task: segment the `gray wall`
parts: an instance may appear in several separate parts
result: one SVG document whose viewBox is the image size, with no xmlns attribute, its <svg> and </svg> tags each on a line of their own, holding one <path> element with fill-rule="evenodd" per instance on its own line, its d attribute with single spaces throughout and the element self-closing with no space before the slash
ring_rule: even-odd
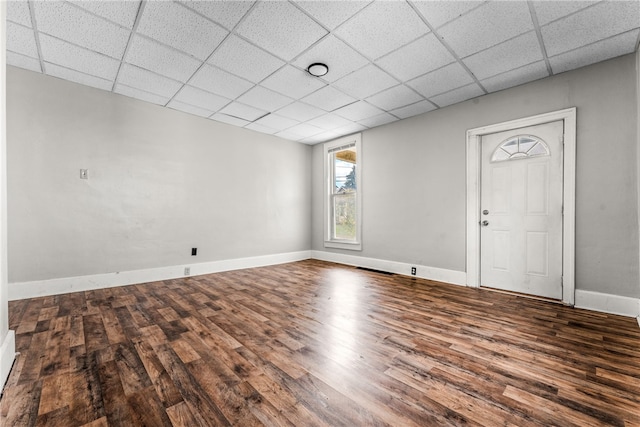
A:
<svg viewBox="0 0 640 427">
<path fill-rule="evenodd" d="M 639 278 L 637 163 L 638 129 L 635 56 L 633 54 L 489 95 L 363 132 L 362 138 L 363 252 L 328 249 L 323 248 L 322 214 L 323 176 L 322 145 L 315 146 L 313 151 L 312 248 L 348 254 L 460 271 L 465 271 L 465 234 L 466 196 L 465 133 L 468 129 L 571 107 L 577 107 L 576 262 L 576 288 L 633 297 L 640 297 Z"/>
<path fill-rule="evenodd" d="M 8 223 L 9 282 L 20 282 L 142 269 L 307 250 L 310 246 L 310 147 L 297 143 L 189 115 L 132 99 L 8 66 Z M 81 180 L 78 173 L 81 168 L 89 169 L 89 180 Z M 197 257 L 190 257 L 191 246 L 199 248 Z"/>
</svg>

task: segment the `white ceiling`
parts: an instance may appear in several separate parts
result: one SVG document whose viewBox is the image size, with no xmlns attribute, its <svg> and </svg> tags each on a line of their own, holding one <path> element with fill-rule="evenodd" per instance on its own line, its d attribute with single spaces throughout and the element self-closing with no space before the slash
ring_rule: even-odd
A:
<svg viewBox="0 0 640 427">
<path fill-rule="evenodd" d="M 7 2 L 7 60 L 8 64 L 223 122 L 288 139 L 313 144 L 440 108 L 472 98 L 636 51 L 640 40 L 640 2 L 636 1 L 261 1 L 63 1 L 23 0 Z M 330 72 L 322 78 L 311 77 L 305 70 L 313 62 L 327 63 Z"/>
</svg>

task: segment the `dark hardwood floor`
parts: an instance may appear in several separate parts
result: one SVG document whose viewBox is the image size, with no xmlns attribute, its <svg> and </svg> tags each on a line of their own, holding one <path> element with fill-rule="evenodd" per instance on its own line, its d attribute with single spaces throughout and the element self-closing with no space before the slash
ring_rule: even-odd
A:
<svg viewBox="0 0 640 427">
<path fill-rule="evenodd" d="M 10 302 L 10 327 L 16 330 L 18 356 L 0 403 L 1 426 L 256 426 L 429 426 L 433 425 L 518 426 L 625 426 L 640 425 L 640 329 L 634 319 L 581 310 L 516 296 L 367 271 L 319 261 L 310 260 L 290 264 Z"/>
</svg>

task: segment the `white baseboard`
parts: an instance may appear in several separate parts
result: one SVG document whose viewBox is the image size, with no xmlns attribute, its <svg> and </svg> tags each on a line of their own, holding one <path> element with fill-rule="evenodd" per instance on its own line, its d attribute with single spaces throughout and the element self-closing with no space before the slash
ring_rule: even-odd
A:
<svg viewBox="0 0 640 427">
<path fill-rule="evenodd" d="M 190 268 L 190 276 L 195 276 L 233 270 L 273 265 L 303 260 L 311 258 L 311 251 L 294 252 L 243 258 L 184 265 L 92 275 L 25 282 L 19 282 L 9 283 L 9 300 L 15 300 L 98 289 L 186 277 L 184 273 L 185 266 Z"/>
<path fill-rule="evenodd" d="M 575 294 L 575 307 L 613 314 L 637 318 L 640 325 L 640 299 L 596 292 L 576 289 Z"/>
<path fill-rule="evenodd" d="M 13 330 L 9 330 L 2 343 L 0 347 L 0 392 L 4 387 L 7 380 L 16 355 L 15 348 L 15 333 Z"/>
<path fill-rule="evenodd" d="M 371 258 L 349 255 L 338 253 L 312 250 L 311 253 L 311 258 L 321 260 L 355 266 L 369 268 L 392 273 L 411 276 L 411 267 L 416 267 L 416 273 L 415 277 L 458 285 L 466 286 L 466 273 L 458 271 L 443 269 L 432 267 Z"/>
</svg>

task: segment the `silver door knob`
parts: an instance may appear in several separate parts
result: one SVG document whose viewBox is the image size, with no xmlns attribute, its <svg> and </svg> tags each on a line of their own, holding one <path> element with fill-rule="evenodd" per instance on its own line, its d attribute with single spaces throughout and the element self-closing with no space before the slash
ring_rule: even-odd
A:
<svg viewBox="0 0 640 427">
<path fill-rule="evenodd" d="M 486 220 L 482 221 L 482 226 L 488 226 L 489 224 L 490 223 Z"/>
</svg>

